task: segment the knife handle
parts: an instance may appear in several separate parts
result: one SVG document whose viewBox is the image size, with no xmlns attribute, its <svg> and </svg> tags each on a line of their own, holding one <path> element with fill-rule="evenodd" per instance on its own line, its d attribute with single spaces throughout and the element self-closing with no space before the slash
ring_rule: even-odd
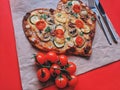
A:
<svg viewBox="0 0 120 90">
<path fill-rule="evenodd" d="M 103 19 L 108 30 L 112 38 L 115 43 L 118 43 L 117 38 L 113 30 L 108 23 L 109 23 L 107 18 L 106 15 L 102 15 L 103 17 Z"/>
</svg>

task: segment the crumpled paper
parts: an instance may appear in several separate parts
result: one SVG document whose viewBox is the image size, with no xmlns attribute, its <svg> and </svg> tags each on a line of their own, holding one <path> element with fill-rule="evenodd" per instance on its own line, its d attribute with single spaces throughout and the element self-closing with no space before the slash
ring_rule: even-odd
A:
<svg viewBox="0 0 120 90">
<path fill-rule="evenodd" d="M 33 54 L 37 53 L 38 52 L 29 42 L 25 36 L 24 31 L 23 33 L 22 22 L 23 16 L 28 12 L 34 9 L 39 8 L 51 8 L 56 9 L 57 5 L 57 4 L 59 0 L 10 0 L 10 3 L 12 15 L 14 29 L 15 33 L 15 37 L 16 41 L 18 58 L 20 70 L 21 79 L 23 90 L 37 90 L 47 86 L 51 84 L 51 82 L 49 82 L 45 85 L 41 84 L 38 80 L 36 75 L 37 69 L 34 63 L 35 63 L 34 59 L 32 59 Z M 119 41 L 118 44 L 114 44 L 110 46 L 107 41 L 103 32 L 98 23 L 97 22 L 96 28 L 96 32 L 92 48 L 93 48 L 93 52 L 90 58 L 86 58 L 77 56 L 68 56 L 69 60 L 70 61 L 74 62 L 77 66 L 77 70 L 76 74 L 78 75 L 86 72 L 97 68 L 105 65 L 119 60 L 120 58 L 120 40 L 118 36 Z M 86 4 L 87 2 L 87 0 L 83 0 L 85 1 Z M 111 26 L 112 28 L 112 24 L 110 22 Z"/>
</svg>

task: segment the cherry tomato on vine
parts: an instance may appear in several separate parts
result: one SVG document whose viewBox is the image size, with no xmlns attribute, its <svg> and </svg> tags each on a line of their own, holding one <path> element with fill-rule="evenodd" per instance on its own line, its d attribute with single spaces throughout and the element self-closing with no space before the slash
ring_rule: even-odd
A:
<svg viewBox="0 0 120 90">
<path fill-rule="evenodd" d="M 53 63 L 57 62 L 58 58 L 57 54 L 55 52 L 51 51 L 46 54 L 46 59 L 52 63 Z"/>
<path fill-rule="evenodd" d="M 76 70 L 76 65 L 72 62 L 68 62 L 68 67 L 65 69 L 67 70 L 69 74 L 74 74 Z"/>
<path fill-rule="evenodd" d="M 36 59 L 39 64 L 44 64 L 46 60 L 45 55 L 43 53 L 39 52 L 38 54 L 37 52 Z"/>
<path fill-rule="evenodd" d="M 50 73 L 48 69 L 46 68 L 42 68 L 38 70 L 37 74 L 39 81 L 44 82 L 48 81 L 50 77 Z"/>
<path fill-rule="evenodd" d="M 58 88 L 65 88 L 67 86 L 68 80 L 65 75 L 61 75 L 57 76 L 57 78 L 55 79 L 55 83 Z"/>
<path fill-rule="evenodd" d="M 59 65 L 55 64 L 53 64 L 50 68 L 50 72 L 52 76 L 56 76 L 56 75 L 60 74 L 61 71 L 59 70 L 61 69 Z"/>
<path fill-rule="evenodd" d="M 59 58 L 60 65 L 63 66 L 67 65 L 68 61 L 68 60 L 67 56 L 63 55 L 60 55 Z"/>
<path fill-rule="evenodd" d="M 68 85 L 72 87 L 73 87 L 77 84 L 78 80 L 76 76 L 74 75 L 70 75 L 70 79 L 71 78 L 68 82 Z"/>
</svg>

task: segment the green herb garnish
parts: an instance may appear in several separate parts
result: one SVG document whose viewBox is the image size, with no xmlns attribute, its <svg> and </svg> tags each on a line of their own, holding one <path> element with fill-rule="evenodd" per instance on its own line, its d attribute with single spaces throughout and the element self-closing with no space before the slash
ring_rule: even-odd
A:
<svg viewBox="0 0 120 90">
<path fill-rule="evenodd" d="M 78 18 L 78 14 L 73 13 L 73 16 L 77 18 Z"/>
<path fill-rule="evenodd" d="M 46 33 L 51 31 L 51 28 L 48 26 L 45 30 Z"/>
<path fill-rule="evenodd" d="M 69 1 L 68 6 L 72 6 L 72 2 L 70 2 Z"/>
<path fill-rule="evenodd" d="M 40 18 L 47 19 L 47 16 L 44 14 L 40 16 Z"/>
<path fill-rule="evenodd" d="M 69 37 L 66 38 L 69 42 L 71 38 Z"/>
<path fill-rule="evenodd" d="M 94 16 L 90 18 L 92 19 L 90 20 L 95 21 L 96 20 Z"/>
<path fill-rule="evenodd" d="M 83 32 L 80 32 L 80 35 L 83 36 Z"/>
<path fill-rule="evenodd" d="M 59 17 L 62 15 L 59 13 L 56 15 Z"/>
</svg>

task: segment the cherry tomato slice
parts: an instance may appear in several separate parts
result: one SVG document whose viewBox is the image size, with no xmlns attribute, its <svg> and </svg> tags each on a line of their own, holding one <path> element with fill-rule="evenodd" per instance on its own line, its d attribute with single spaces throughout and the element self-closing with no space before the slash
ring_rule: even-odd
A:
<svg viewBox="0 0 120 90">
<path fill-rule="evenodd" d="M 38 54 L 37 52 L 36 59 L 39 64 L 44 64 L 46 60 L 45 55 L 43 53 L 39 52 Z"/>
<path fill-rule="evenodd" d="M 80 6 L 81 5 L 76 4 L 73 6 L 73 10 L 75 13 L 79 13 L 81 9 Z"/>
<path fill-rule="evenodd" d="M 55 32 L 56 37 L 60 38 L 64 37 L 64 33 L 62 29 L 56 29 Z"/>
<path fill-rule="evenodd" d="M 59 56 L 60 66 L 64 66 L 67 65 L 68 61 L 68 60 L 67 56 L 63 55 L 61 55 Z"/>
<path fill-rule="evenodd" d="M 68 85 L 72 87 L 73 87 L 77 84 L 78 80 L 76 76 L 74 75 L 69 76 L 72 78 L 68 81 Z"/>
<path fill-rule="evenodd" d="M 48 69 L 46 68 L 42 68 L 38 70 L 37 74 L 39 81 L 44 82 L 48 81 L 50 77 L 50 73 Z"/>
<path fill-rule="evenodd" d="M 76 27 L 81 28 L 83 28 L 84 25 L 82 21 L 80 20 L 76 20 L 75 23 Z"/>
<path fill-rule="evenodd" d="M 40 30 L 43 30 L 46 26 L 46 25 L 45 21 L 41 20 L 36 23 L 36 27 Z"/>
<path fill-rule="evenodd" d="M 52 76 L 56 76 L 56 75 L 60 74 L 61 71 L 59 70 L 61 69 L 59 65 L 55 64 L 53 64 L 50 68 L 50 72 Z"/>
<path fill-rule="evenodd" d="M 56 63 L 58 59 L 58 57 L 56 53 L 52 51 L 48 52 L 46 55 L 46 59 L 52 63 Z"/>
<path fill-rule="evenodd" d="M 70 75 L 75 73 L 76 69 L 76 65 L 72 62 L 68 62 L 68 67 L 66 69 Z"/>
<path fill-rule="evenodd" d="M 58 88 L 65 88 L 67 86 L 68 80 L 65 75 L 59 75 L 61 76 L 57 76 L 56 80 L 55 78 L 55 83 Z"/>
<path fill-rule="evenodd" d="M 82 46 L 83 42 L 84 41 L 82 37 L 78 36 L 77 38 L 76 36 L 76 43 L 78 46 Z"/>
</svg>

